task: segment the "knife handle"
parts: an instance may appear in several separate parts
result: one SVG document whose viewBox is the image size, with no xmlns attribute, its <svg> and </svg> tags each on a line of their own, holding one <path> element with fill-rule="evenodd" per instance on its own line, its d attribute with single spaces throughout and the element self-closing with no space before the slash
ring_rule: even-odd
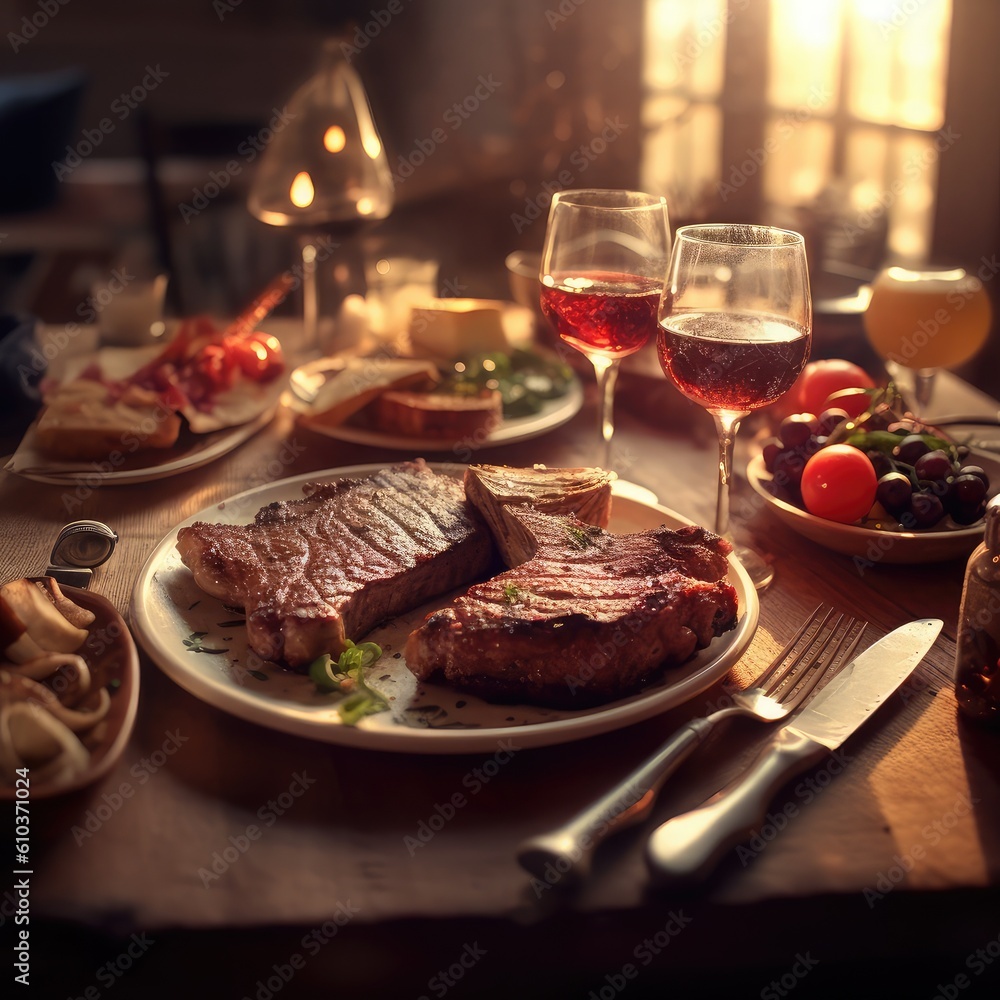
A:
<svg viewBox="0 0 1000 1000">
<path fill-rule="evenodd" d="M 717 793 L 699 808 L 674 817 L 654 830 L 647 844 L 647 863 L 654 880 L 661 882 L 701 880 L 708 876 L 726 852 L 749 837 L 764 821 L 767 807 L 775 794 L 789 778 L 819 761 L 829 752 L 826 747 L 804 736 L 785 729 L 779 732 L 741 777 Z"/>
<path fill-rule="evenodd" d="M 518 847 L 517 858 L 524 869 L 539 879 L 551 879 L 556 875 L 568 885 L 588 875 L 595 849 L 611 835 L 641 822 L 650 812 L 665 781 L 709 734 L 720 720 L 729 716 L 725 709 L 707 717 L 695 720 L 681 727 L 658 751 L 610 789 L 561 826 L 523 841 Z"/>
</svg>

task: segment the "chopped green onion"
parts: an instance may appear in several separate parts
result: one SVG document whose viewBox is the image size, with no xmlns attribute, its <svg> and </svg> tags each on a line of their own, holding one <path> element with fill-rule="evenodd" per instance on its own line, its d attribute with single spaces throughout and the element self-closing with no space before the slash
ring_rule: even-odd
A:
<svg viewBox="0 0 1000 1000">
<path fill-rule="evenodd" d="M 320 690 L 325 692 L 340 691 L 340 681 L 336 678 L 333 661 L 329 654 L 323 654 L 310 664 L 309 673 L 310 678 Z"/>
<path fill-rule="evenodd" d="M 385 699 L 366 684 L 364 678 L 364 670 L 382 656 L 382 649 L 375 642 L 365 642 L 357 645 L 346 639 L 346 647 L 335 662 L 330 654 L 325 654 L 314 660 L 309 669 L 310 678 L 320 690 L 326 693 L 340 693 L 345 695 L 336 707 L 343 724 L 354 725 L 366 716 L 386 710 L 389 706 Z"/>
</svg>

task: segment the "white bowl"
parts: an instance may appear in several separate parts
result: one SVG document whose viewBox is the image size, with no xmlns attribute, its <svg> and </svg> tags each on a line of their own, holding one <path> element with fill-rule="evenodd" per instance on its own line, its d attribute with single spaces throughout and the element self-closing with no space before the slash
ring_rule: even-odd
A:
<svg viewBox="0 0 1000 1000">
<path fill-rule="evenodd" d="M 765 467 L 763 457 L 759 454 L 748 463 L 747 476 L 751 486 L 780 520 L 801 535 L 833 551 L 852 556 L 862 565 L 928 563 L 966 557 L 983 538 L 985 524 L 982 520 L 971 526 L 955 526 L 940 530 L 890 530 L 836 522 L 810 514 L 790 501 L 786 492 L 774 484 Z M 970 454 L 991 478 L 991 495 L 1000 485 L 1000 461 L 987 453 L 975 451 Z"/>
<path fill-rule="evenodd" d="M 509 253 L 505 259 L 511 293 L 514 301 L 523 306 L 531 309 L 536 313 L 540 313 L 540 293 L 539 272 L 541 260 L 541 252 L 519 250 Z"/>
</svg>

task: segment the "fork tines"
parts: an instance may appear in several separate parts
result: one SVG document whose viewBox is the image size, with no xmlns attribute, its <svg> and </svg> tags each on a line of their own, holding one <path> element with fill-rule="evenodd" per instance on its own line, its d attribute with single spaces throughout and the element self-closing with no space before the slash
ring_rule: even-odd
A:
<svg viewBox="0 0 1000 1000">
<path fill-rule="evenodd" d="M 852 658 L 868 623 L 858 621 L 843 614 L 836 616 L 834 608 L 826 609 L 821 603 L 776 657 L 756 683 L 757 687 L 764 689 L 769 696 L 780 694 L 781 701 L 791 708 L 800 705 L 825 677 L 832 676 Z"/>
</svg>

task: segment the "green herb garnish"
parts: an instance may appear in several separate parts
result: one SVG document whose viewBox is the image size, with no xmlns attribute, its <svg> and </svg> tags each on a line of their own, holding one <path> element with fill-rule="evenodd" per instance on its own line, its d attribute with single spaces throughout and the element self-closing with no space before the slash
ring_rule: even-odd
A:
<svg viewBox="0 0 1000 1000">
<path fill-rule="evenodd" d="M 208 633 L 203 631 L 190 633 L 188 637 L 182 640 L 188 652 L 211 654 L 221 654 L 229 652 L 228 648 L 213 648 L 202 645 L 201 641 Z"/>
<path fill-rule="evenodd" d="M 600 529 L 593 529 L 588 531 L 581 527 L 573 526 L 568 529 L 571 542 L 578 548 L 582 549 L 586 548 L 594 543 L 594 536 L 600 533 Z"/>
<path fill-rule="evenodd" d="M 503 588 L 503 596 L 505 601 L 510 604 L 514 604 L 520 599 L 521 593 L 520 589 L 514 583 L 507 583 Z"/>
<path fill-rule="evenodd" d="M 573 385 L 573 372 L 569 365 L 555 358 L 533 351 L 516 349 L 509 354 L 501 352 L 467 355 L 460 358 L 454 366 L 442 371 L 443 378 L 436 391 L 463 396 L 476 396 L 486 388 L 500 391 L 504 417 L 509 419 L 533 415 L 541 411 L 547 401 L 565 396 Z"/>
<path fill-rule="evenodd" d="M 319 690 L 325 693 L 345 695 L 336 708 L 344 725 L 354 725 L 366 716 L 386 710 L 389 706 L 385 699 L 365 683 L 364 670 L 382 656 L 382 650 L 376 643 L 366 642 L 355 645 L 351 640 L 347 640 L 347 646 L 335 662 L 330 654 L 320 656 L 310 664 L 309 675 Z"/>
</svg>

